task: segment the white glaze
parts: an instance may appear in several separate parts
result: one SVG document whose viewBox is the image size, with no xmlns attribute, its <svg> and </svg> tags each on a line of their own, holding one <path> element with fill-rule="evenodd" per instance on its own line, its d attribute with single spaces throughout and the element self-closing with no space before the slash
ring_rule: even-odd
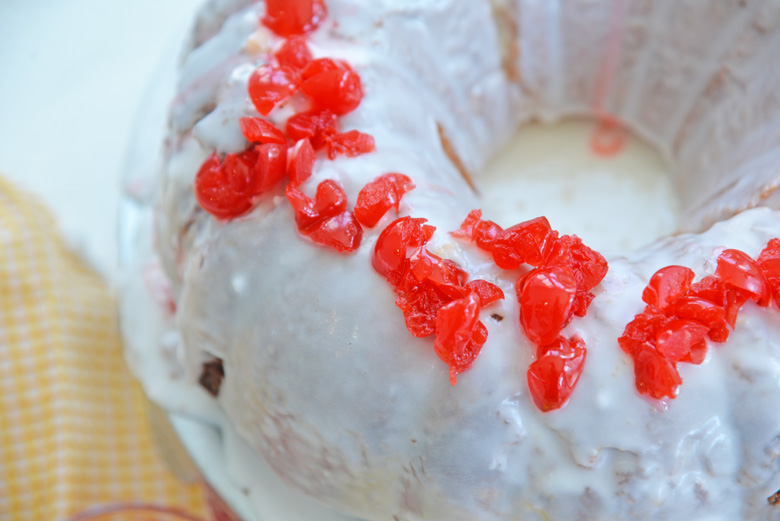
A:
<svg viewBox="0 0 780 521">
<path fill-rule="evenodd" d="M 517 324 L 517 305 L 510 298 L 483 312 L 490 336 L 476 364 L 452 386 L 428 339 L 414 339 L 407 332 L 389 286 L 369 268 L 371 247 L 389 216 L 366 234 L 360 251 L 346 257 L 315 247 L 297 235 L 290 208 L 281 197 L 265 199 L 250 215 L 225 224 L 193 211 L 192 176 L 212 148 L 230 152 L 243 148 L 236 117 L 253 111 L 244 94 L 246 77 L 263 56 L 245 54 L 246 45 L 274 45 L 274 39 L 255 26 L 261 4 L 230 15 L 220 34 L 204 43 L 185 60 L 159 203 L 157 248 L 173 284 L 181 371 L 166 374 L 157 341 L 131 342 L 132 357 L 155 368 L 155 373 L 136 366 L 153 397 L 221 424 L 226 419 L 287 483 L 346 514 L 371 520 L 650 519 L 702 521 L 769 519 L 765 497 L 778 487 L 777 464 L 780 411 L 774 407 L 780 384 L 780 313 L 747 305 L 728 344 L 714 347 L 702 367 L 682 367 L 683 387 L 665 411 L 641 398 L 634 389 L 632 366 L 615 341 L 641 306 L 640 292 L 655 269 L 672 263 L 690 266 L 701 276 L 712 272 L 719 249 L 734 246 L 754 256 L 780 229 L 780 214 L 766 209 L 745 212 L 703 234 L 677 236 L 632 252 L 607 254 L 611 267 L 586 318 L 575 320 L 566 331 L 582 335 L 590 349 L 577 390 L 565 410 L 543 414 L 532 405 L 523 377 L 534 351 Z M 511 293 L 516 274 L 500 273 L 480 251 L 452 240 L 443 232 L 455 229 L 470 209 L 482 206 L 444 154 L 435 126 L 441 124 L 467 168 L 476 172 L 521 121 L 589 111 L 610 6 L 586 2 L 521 2 L 506 8 L 520 27 L 522 85 L 506 83 L 490 7 L 486 2 L 439 0 L 434 2 L 331 0 L 329 21 L 310 38 L 317 55 L 344 57 L 361 73 L 366 95 L 360 107 L 341 121 L 344 126 L 373 134 L 378 151 L 355 159 L 320 160 L 304 190 L 311 192 L 322 179 L 336 179 L 353 202 L 360 188 L 378 174 L 397 170 L 410 176 L 419 187 L 404 197 L 400 213 L 428 218 L 439 230 L 430 248 Z M 755 202 L 753 198 L 778 176 L 762 166 L 778 146 L 776 85 L 766 47 L 777 43 L 778 2 L 748 2 L 744 9 L 717 2 L 655 4 L 629 1 L 620 63 L 606 104 L 673 161 L 687 229 L 698 229 L 713 218 Z M 194 383 L 206 356 L 224 358 L 226 374 L 216 410 Z M 251 473 L 238 454 L 228 462 L 244 485 Z M 744 98 L 723 69 L 747 80 Z M 200 106 L 214 100 L 217 108 L 202 120 Z M 716 78 L 737 91 L 708 88 Z M 507 318 L 500 323 L 488 317 L 494 312 Z M 691 96 L 692 84 L 702 89 L 702 96 Z M 168 401 L 168 387 L 181 399 Z"/>
</svg>

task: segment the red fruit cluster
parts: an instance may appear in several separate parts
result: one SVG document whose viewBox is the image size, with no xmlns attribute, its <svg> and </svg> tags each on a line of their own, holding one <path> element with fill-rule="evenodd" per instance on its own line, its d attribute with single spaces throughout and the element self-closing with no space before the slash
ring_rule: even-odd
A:
<svg viewBox="0 0 780 521">
<path fill-rule="evenodd" d="M 397 295 L 396 304 L 403 312 L 407 328 L 415 337 L 423 337 L 435 334 L 434 348 L 438 356 L 449 366 L 451 383 L 455 385 L 457 375 L 470 367 L 479 353 L 487 338 L 487 329 L 478 317 L 481 309 L 504 297 L 502 290 L 489 282 L 481 280 L 468 281 L 468 274 L 450 260 L 440 258 L 425 248 L 436 228 L 425 224 L 426 220 L 406 217 L 393 221 L 380 235 L 375 246 L 372 261 L 375 270 L 391 284 Z"/>
<path fill-rule="evenodd" d="M 202 208 L 217 218 L 228 219 L 241 215 L 252 208 L 255 198 L 269 191 L 277 185 L 285 175 L 286 159 L 286 146 L 270 143 L 250 147 L 239 154 L 228 154 L 221 161 L 215 152 L 202 164 L 195 178 L 194 189 L 196 199 Z"/>
<path fill-rule="evenodd" d="M 780 307 L 780 239 L 771 239 L 756 261 L 740 250 L 727 249 L 718 256 L 716 273 L 693 283 L 695 275 L 691 269 L 681 266 L 670 266 L 657 270 L 643 292 L 642 299 L 648 305 L 627 326 L 618 341 L 621 347 L 634 361 L 636 386 L 639 392 L 655 399 L 674 398 L 682 381 L 677 368 L 678 363 L 700 364 L 704 361 L 707 351 L 706 339 L 716 342 L 725 342 L 735 326 L 739 311 L 749 299 L 764 307 L 769 306 L 772 300 Z"/>
<path fill-rule="evenodd" d="M 296 223 L 300 232 L 308 237 L 318 244 L 330 247 L 339 252 L 352 252 L 359 246 L 362 236 L 362 228 L 351 211 L 347 210 L 347 197 L 340 185 L 333 180 L 325 180 L 318 185 L 315 198 L 311 199 L 291 184 L 286 186 L 286 195 L 295 213 Z"/>
<path fill-rule="evenodd" d="M 317 28 L 328 14 L 323 0 L 266 0 L 266 14 L 261 20 L 264 25 L 279 36 L 286 37 L 305 34 Z"/>
<path fill-rule="evenodd" d="M 310 109 L 289 117 L 283 131 L 264 118 L 243 116 L 239 121 L 243 135 L 253 146 L 237 154 L 228 154 L 222 161 L 215 153 L 204 163 L 196 177 L 194 189 L 197 201 L 207 211 L 220 219 L 232 219 L 250 211 L 259 197 L 274 188 L 287 175 L 290 182 L 287 195 L 294 208 L 300 231 L 319 244 L 332 247 L 338 251 L 352 251 L 359 246 L 362 229 L 354 214 L 346 210 L 346 195 L 343 196 L 344 208 L 334 213 L 321 207 L 320 197 L 336 197 L 336 191 L 344 192 L 335 182 L 321 184 L 314 199 L 309 198 L 296 188 L 311 176 L 318 150 L 327 148 L 328 158 L 333 159 L 339 155 L 353 157 L 374 151 L 374 137 L 356 130 L 340 133 L 337 118 L 357 108 L 363 96 L 360 77 L 347 63 L 326 58 L 314 59 L 303 35 L 317 28 L 326 16 L 326 8 L 322 0 L 268 0 L 262 23 L 278 35 L 286 38 L 274 53 L 269 62 L 253 71 L 248 82 L 248 94 L 258 112 L 266 117 L 277 107 L 299 94 L 309 100 Z M 401 195 L 413 187 L 410 180 L 406 179 L 400 186 L 390 185 L 389 206 L 384 207 L 376 201 L 358 202 L 359 211 L 378 221 L 391 205 L 397 207 Z"/>
<path fill-rule="evenodd" d="M 503 269 L 511 270 L 530 265 L 532 269 L 518 278 L 515 285 L 517 297 L 520 307 L 520 322 L 528 338 L 543 352 L 531 366 L 527 375 L 531 393 L 538 407 L 544 411 L 559 408 L 565 404 L 577 382 L 583 366 L 586 349 L 582 339 L 566 339 L 559 333 L 576 316 L 584 317 L 594 296 L 591 290 L 604 278 L 608 269 L 607 261 L 598 253 L 588 247 L 576 236 L 562 235 L 552 229 L 546 217 L 539 217 L 505 229 L 494 222 L 481 219 L 481 210 L 472 210 L 459 229 L 451 234 L 457 238 L 474 241 L 478 247 L 490 253 L 496 265 Z"/>
</svg>

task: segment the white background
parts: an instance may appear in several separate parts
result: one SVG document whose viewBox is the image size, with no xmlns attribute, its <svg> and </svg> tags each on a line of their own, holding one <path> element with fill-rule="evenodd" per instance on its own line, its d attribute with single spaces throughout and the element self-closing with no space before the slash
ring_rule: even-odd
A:
<svg viewBox="0 0 780 521">
<path fill-rule="evenodd" d="M 56 216 L 67 239 L 110 279 L 116 275 L 116 217 L 120 175 L 131 130 L 144 93 L 163 55 L 177 48 L 200 0 L 0 0 L 0 174 L 12 179 L 16 185 L 39 194 Z"/>
</svg>

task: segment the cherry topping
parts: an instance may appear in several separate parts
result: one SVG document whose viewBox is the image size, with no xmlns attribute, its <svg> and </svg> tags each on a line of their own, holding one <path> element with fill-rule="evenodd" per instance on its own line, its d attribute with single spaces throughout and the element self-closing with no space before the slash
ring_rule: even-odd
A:
<svg viewBox="0 0 780 521">
<path fill-rule="evenodd" d="M 255 146 L 254 149 L 257 155 L 255 166 L 256 177 L 255 188 L 255 192 L 258 194 L 266 193 L 276 186 L 284 177 L 286 170 L 287 146 L 270 143 Z"/>
<path fill-rule="evenodd" d="M 354 130 L 343 133 L 338 133 L 331 136 L 328 141 L 328 157 L 333 160 L 339 155 L 345 155 L 348 157 L 356 157 L 360 155 L 372 152 L 375 150 L 374 138 L 370 135 Z"/>
<path fill-rule="evenodd" d="M 545 217 L 539 217 L 534 219 L 518 224 L 500 232 L 492 242 L 492 252 L 495 263 L 502 269 L 515 269 L 526 263 L 536 267 L 541 266 L 549 253 L 557 236 L 557 232 L 552 230 L 548 221 Z"/>
<path fill-rule="evenodd" d="M 308 139 L 302 139 L 293 147 L 288 149 L 287 162 L 287 174 L 292 184 L 297 187 L 305 181 L 311 176 L 316 159 L 316 154 Z"/>
<path fill-rule="evenodd" d="M 355 207 L 355 215 L 364 226 L 374 227 L 390 208 L 394 208 L 397 214 L 399 208 L 399 204 L 403 195 L 415 187 L 410 178 L 402 174 L 390 173 L 381 176 L 367 184 L 358 195 Z"/>
<path fill-rule="evenodd" d="M 664 326 L 656 335 L 656 346 L 659 353 L 673 363 L 675 363 L 685 358 L 690 358 L 693 346 L 703 341 L 708 332 L 709 328 L 701 323 L 691 320 L 677 319 L 673 319 Z"/>
<path fill-rule="evenodd" d="M 435 323 L 436 337 L 434 343 L 435 350 L 440 359 L 450 366 L 450 380 L 452 385 L 456 385 L 456 376 L 471 366 L 479 353 L 487 338 L 487 331 L 485 327 L 478 319 L 480 305 L 479 298 L 476 294 L 469 294 L 468 296 L 449 302 L 438 310 Z"/>
<path fill-rule="evenodd" d="M 347 204 L 347 198 L 342 188 L 334 180 L 326 180 L 318 185 L 315 198 L 311 199 L 291 184 L 286 187 L 286 195 L 293 208 L 299 231 L 318 244 L 330 247 L 340 252 L 350 252 L 356 250 L 362 238 L 362 228 L 352 213 L 346 210 Z"/>
<path fill-rule="evenodd" d="M 726 341 L 729 335 L 729 329 L 725 317 L 725 308 L 702 298 L 690 294 L 676 300 L 669 309 L 670 313 L 681 319 L 694 320 L 705 325 L 709 328 L 708 334 L 710 339 L 716 342 L 722 342 Z"/>
<path fill-rule="evenodd" d="M 718 257 L 716 273 L 726 284 L 745 294 L 761 306 L 768 306 L 771 301 L 770 287 L 763 272 L 758 264 L 753 259 L 743 252 L 732 249 L 727 249 Z"/>
<path fill-rule="evenodd" d="M 222 168 L 218 157 L 215 152 L 203 163 L 195 177 L 194 190 L 196 199 L 201 207 L 208 212 L 218 218 L 229 219 L 239 216 L 249 210 L 252 205 L 252 195 L 245 185 L 244 190 L 235 190 L 228 181 L 226 171 Z"/>
<path fill-rule="evenodd" d="M 286 132 L 289 137 L 296 141 L 307 138 L 310 139 L 311 143 L 315 150 L 319 150 L 327 145 L 331 137 L 338 132 L 338 119 L 335 113 L 328 110 L 317 110 L 299 113 L 290 117 L 286 124 Z"/>
<path fill-rule="evenodd" d="M 496 285 L 481 279 L 475 279 L 468 282 L 465 286 L 468 290 L 477 294 L 480 302 L 480 306 L 484 308 L 497 301 L 505 298 L 503 291 Z"/>
<path fill-rule="evenodd" d="M 317 28 L 328 14 L 323 0 L 266 0 L 266 13 L 261 22 L 277 35 L 284 37 L 304 34 Z"/>
<path fill-rule="evenodd" d="M 292 37 L 284 41 L 284 42 L 274 55 L 277 61 L 278 65 L 288 67 L 295 70 L 302 70 L 313 58 L 311 51 L 309 49 L 305 39 L 301 37 Z"/>
<path fill-rule="evenodd" d="M 645 289 L 642 296 L 642 300 L 648 304 L 655 306 L 663 311 L 671 305 L 676 300 L 687 293 L 691 286 L 694 276 L 694 272 L 689 268 L 681 266 L 668 266 L 657 271 L 651 278 L 649 283 Z"/>
<path fill-rule="evenodd" d="M 289 67 L 271 67 L 266 65 L 258 68 L 251 74 L 248 84 L 249 95 L 255 107 L 261 115 L 266 116 L 278 105 L 290 98 L 297 89 L 300 80 L 299 73 Z"/>
<path fill-rule="evenodd" d="M 427 219 L 404 217 L 395 220 L 381 232 L 377 240 L 372 258 L 372 267 L 394 287 L 398 286 L 404 274 L 409 256 L 409 250 L 420 248 L 430 240 L 435 230 L 433 226 L 424 224 Z"/>
<path fill-rule="evenodd" d="M 656 335 L 670 320 L 665 314 L 653 306 L 647 305 L 643 313 L 638 314 L 626 327 L 623 334 L 618 340 L 618 342 L 624 352 L 633 357 L 638 352 L 640 347 L 644 344 L 655 340 Z"/>
<path fill-rule="evenodd" d="M 678 388 L 682 381 L 676 368 L 669 360 L 662 355 L 648 342 L 638 347 L 634 356 L 635 380 L 637 389 L 641 394 L 645 394 L 654 399 L 661 399 L 665 397 L 674 398 Z"/>
<path fill-rule="evenodd" d="M 300 86 L 302 92 L 311 99 L 316 108 L 327 109 L 338 115 L 342 115 L 352 111 L 360 104 L 363 94 L 360 76 L 342 63 L 337 63 L 328 59 L 319 59 L 311 62 L 303 71 L 303 80 Z"/>
<path fill-rule="evenodd" d="M 780 307 L 780 239 L 773 238 L 759 255 L 757 262 L 764 274 L 770 287 L 774 300 L 776 306 Z"/>
<path fill-rule="evenodd" d="M 396 290 L 398 297 L 395 304 L 403 311 L 407 327 L 414 336 L 421 337 L 427 336 L 435 332 L 437 314 L 442 306 L 455 299 L 466 297 L 470 292 L 462 287 L 467 275 L 451 261 L 442 259 L 432 254 L 423 248 L 419 248 L 409 257 L 408 268 Z"/>
<path fill-rule="evenodd" d="M 571 318 L 573 305 L 577 288 L 576 282 L 570 269 L 556 266 L 535 269 L 522 278 L 518 280 L 518 300 L 520 304 L 520 321 L 526 334 L 532 342 L 539 344 L 548 344 L 554 341 Z"/>
<path fill-rule="evenodd" d="M 478 209 L 476 209 L 469 212 L 469 213 L 462 223 L 459 229 L 450 233 L 450 235 L 458 239 L 470 241 L 474 239 L 477 228 L 481 221 L 482 211 Z"/>
<path fill-rule="evenodd" d="M 273 143 L 285 145 L 287 142 L 283 132 L 267 121 L 261 118 L 253 117 L 240 117 L 239 122 L 242 133 L 247 140 L 251 142 L 264 143 Z"/>
<path fill-rule="evenodd" d="M 578 337 L 573 337 L 569 340 L 559 336 L 538 349 L 537 358 L 529 367 L 527 373 L 527 379 L 532 398 L 539 409 L 544 412 L 561 408 L 569 399 L 579 379 L 583 369 L 586 356 L 586 350 L 584 342 Z"/>
<path fill-rule="evenodd" d="M 202 208 L 217 218 L 230 219 L 245 213 L 253 206 L 253 197 L 267 192 L 276 186 L 285 175 L 286 147 L 278 144 L 264 144 L 249 148 L 239 154 L 227 154 L 221 164 L 217 155 L 213 154 L 202 165 L 195 177 L 194 188 L 196 199 Z"/>
</svg>

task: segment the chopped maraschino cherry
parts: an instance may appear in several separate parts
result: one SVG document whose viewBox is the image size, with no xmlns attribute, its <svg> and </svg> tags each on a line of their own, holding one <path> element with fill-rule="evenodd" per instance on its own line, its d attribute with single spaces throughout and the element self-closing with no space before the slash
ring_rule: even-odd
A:
<svg viewBox="0 0 780 521">
<path fill-rule="evenodd" d="M 283 45 L 273 54 L 277 61 L 278 65 L 288 67 L 295 70 L 301 70 L 312 61 L 313 57 L 304 38 L 300 37 L 292 37 L 284 41 Z"/>
<path fill-rule="evenodd" d="M 526 263 L 536 267 L 543 265 L 553 246 L 559 234 L 552 230 L 548 221 L 545 217 L 539 217 L 511 227 L 500 232 L 492 243 L 492 252 L 495 263 L 502 269 L 515 269 Z"/>
<path fill-rule="evenodd" d="M 240 117 L 239 122 L 242 133 L 247 140 L 251 142 L 262 143 L 273 143 L 285 145 L 287 142 L 283 132 L 269 122 L 261 118 L 253 117 Z"/>
<path fill-rule="evenodd" d="M 468 290 L 477 294 L 480 300 L 480 306 L 483 308 L 499 300 L 503 300 L 505 296 L 502 290 L 496 285 L 481 279 L 475 279 L 468 282 L 465 286 Z"/>
<path fill-rule="evenodd" d="M 633 358 L 639 350 L 642 345 L 654 341 L 657 334 L 670 320 L 665 314 L 653 306 L 646 306 L 643 313 L 638 314 L 626 327 L 623 334 L 618 340 L 619 344 L 623 351 Z"/>
<path fill-rule="evenodd" d="M 556 266 L 535 269 L 519 280 L 517 289 L 520 306 L 520 322 L 528 338 L 536 344 L 548 344 L 554 341 L 559 335 L 561 330 L 569 321 L 572 315 L 572 310 L 577 288 L 576 282 L 570 269 Z"/>
<path fill-rule="evenodd" d="M 239 216 L 253 207 L 253 197 L 268 192 L 278 184 L 284 176 L 286 159 L 286 147 L 278 144 L 264 144 L 252 147 L 238 154 L 228 154 L 221 163 L 217 154 L 212 154 L 203 164 L 196 175 L 194 186 L 196 199 L 202 208 L 217 218 L 230 219 Z"/>
<path fill-rule="evenodd" d="M 470 367 L 475 360 L 487 338 L 487 331 L 484 325 L 478 320 L 480 305 L 479 298 L 475 293 L 450 302 L 439 309 L 436 318 L 434 348 L 439 358 L 450 366 L 450 383 L 455 386 L 457 375 Z"/>
<path fill-rule="evenodd" d="M 764 273 L 771 290 L 773 297 L 776 306 L 780 307 L 780 239 L 772 238 L 758 257 L 757 262 Z"/>
<path fill-rule="evenodd" d="M 703 341 L 709 330 L 707 326 L 693 320 L 677 319 L 673 319 L 664 326 L 656 335 L 656 347 L 659 353 L 673 363 L 677 362 L 690 357 L 693 347 Z"/>
<path fill-rule="evenodd" d="M 286 195 L 293 208 L 299 231 L 318 244 L 333 248 L 339 252 L 353 252 L 359 247 L 362 237 L 362 228 L 352 213 L 347 210 L 347 197 L 343 190 L 335 181 L 326 180 L 318 185 L 315 198 L 311 199 L 291 184 L 286 187 Z"/>
<path fill-rule="evenodd" d="M 195 177 L 194 188 L 196 199 L 201 207 L 209 213 L 220 219 L 229 219 L 239 216 L 249 210 L 252 206 L 252 192 L 246 187 L 242 190 L 235 190 L 228 180 L 226 172 L 221 167 L 220 159 L 215 152 L 203 163 Z"/>
<path fill-rule="evenodd" d="M 354 210 L 357 218 L 364 226 L 374 227 L 390 208 L 394 208 L 398 213 L 400 200 L 404 194 L 415 187 L 410 178 L 405 175 L 396 173 L 385 174 L 366 184 L 358 195 Z"/>
<path fill-rule="evenodd" d="M 395 220 L 382 231 L 377 240 L 372 258 L 372 265 L 376 271 L 390 283 L 393 287 L 397 287 L 404 275 L 410 253 L 409 250 L 420 248 L 432 238 L 435 227 L 425 224 L 427 219 L 419 218 L 404 217 Z"/>
<path fill-rule="evenodd" d="M 375 144 L 374 139 L 371 135 L 354 130 L 343 133 L 338 133 L 331 136 L 328 141 L 328 155 L 329 159 L 334 159 L 339 155 L 345 155 L 348 157 L 356 157 L 360 155 L 375 151 Z"/>
<path fill-rule="evenodd" d="M 745 294 L 760 306 L 768 306 L 771 301 L 771 294 L 769 285 L 763 272 L 757 262 L 743 252 L 733 249 L 727 249 L 720 254 L 717 263 L 716 275 L 728 285 Z"/>
<path fill-rule="evenodd" d="M 260 114 L 266 116 L 277 106 L 291 97 L 297 89 L 300 81 L 300 73 L 289 67 L 271 67 L 266 65 L 258 68 L 251 74 L 248 84 L 248 92 L 251 100 Z"/>
<path fill-rule="evenodd" d="M 293 141 L 309 138 L 314 149 L 318 150 L 326 146 L 332 136 L 338 133 L 338 119 L 335 113 L 328 110 L 315 110 L 299 113 L 294 115 L 289 118 L 286 124 L 286 133 Z"/>
<path fill-rule="evenodd" d="M 695 275 L 693 271 L 689 268 L 681 266 L 668 266 L 657 271 L 652 277 L 642 296 L 643 301 L 660 309 L 665 310 L 679 298 L 686 294 L 689 290 Z"/>
<path fill-rule="evenodd" d="M 363 91 L 360 76 L 343 63 L 324 58 L 315 60 L 308 64 L 302 73 L 303 80 L 300 86 L 301 91 L 312 100 L 315 108 L 329 110 L 338 115 L 343 115 L 357 108 L 363 98 Z"/>
<path fill-rule="evenodd" d="M 636 388 L 641 394 L 645 394 L 654 399 L 660 400 L 665 397 L 674 398 L 682 381 L 674 364 L 657 351 L 655 347 L 648 343 L 644 343 L 638 348 L 634 356 L 634 361 Z"/>
<path fill-rule="evenodd" d="M 293 147 L 288 149 L 287 164 L 287 174 L 293 186 L 297 187 L 305 181 L 311 176 L 316 159 L 316 154 L 308 139 L 302 139 Z"/>
<path fill-rule="evenodd" d="M 728 339 L 729 333 L 729 327 L 725 317 L 726 313 L 723 307 L 700 297 L 689 294 L 676 300 L 668 310 L 670 314 L 681 319 L 690 320 L 694 320 L 709 327 L 708 335 L 711 340 L 717 342 L 724 342 Z"/>
<path fill-rule="evenodd" d="M 584 342 L 578 337 L 573 337 L 569 340 L 559 336 L 546 345 L 540 347 L 537 353 L 538 357 L 529 367 L 527 374 L 527 379 L 532 398 L 539 409 L 544 412 L 561 408 L 569 399 L 579 379 L 583 369 L 586 356 L 586 350 Z"/>
<path fill-rule="evenodd" d="M 327 11 L 323 0 L 266 0 L 266 12 L 261 22 L 277 35 L 285 37 L 305 34 L 317 28 L 327 16 Z"/>
</svg>

